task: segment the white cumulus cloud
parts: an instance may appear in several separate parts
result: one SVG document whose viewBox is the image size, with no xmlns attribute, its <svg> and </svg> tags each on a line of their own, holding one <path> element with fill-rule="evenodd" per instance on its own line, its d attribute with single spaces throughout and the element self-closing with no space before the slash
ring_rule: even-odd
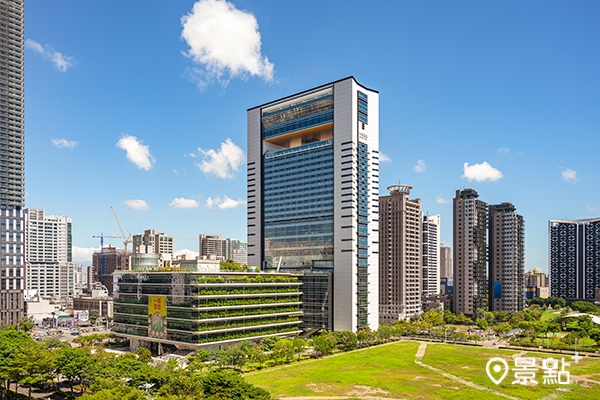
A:
<svg viewBox="0 0 600 400">
<path fill-rule="evenodd" d="M 25 47 L 34 51 L 43 56 L 44 59 L 50 60 L 59 71 L 64 72 L 73 67 L 76 66 L 76 62 L 74 58 L 63 54 L 54 50 L 51 46 L 47 45 L 44 46 L 37 42 L 31 39 L 27 39 L 25 42 Z"/>
<path fill-rule="evenodd" d="M 198 257 L 199 255 L 200 254 L 196 251 L 195 251 L 188 249 L 180 249 L 182 250 L 177 250 L 173 253 L 175 257 L 183 255 L 187 255 L 191 257 L 192 258 Z"/>
<path fill-rule="evenodd" d="M 87 247 L 72 246 L 72 255 L 73 263 L 78 264 L 91 265 L 92 261 L 93 253 L 100 251 L 101 248 Z"/>
<path fill-rule="evenodd" d="M 150 208 L 146 201 L 139 199 L 129 199 L 124 201 L 124 203 L 128 206 L 133 209 L 140 210 L 150 210 Z"/>
<path fill-rule="evenodd" d="M 137 137 L 125 134 L 117 143 L 117 147 L 118 147 L 126 151 L 126 156 L 129 161 L 133 163 L 141 169 L 150 170 L 155 162 L 154 156 L 152 156 L 148 145 L 143 145 L 143 142 L 138 140 Z"/>
<path fill-rule="evenodd" d="M 392 161 L 390 157 L 386 154 L 381 152 L 379 154 L 379 161 L 382 162 L 387 162 Z"/>
<path fill-rule="evenodd" d="M 436 203 L 441 204 L 446 204 L 450 203 L 450 200 L 444 198 L 439 195 L 437 196 L 436 197 Z"/>
<path fill-rule="evenodd" d="M 590 212 L 594 212 L 595 213 L 600 212 L 600 207 L 598 207 L 592 206 L 588 204 L 586 210 L 586 211 Z"/>
<path fill-rule="evenodd" d="M 51 139 L 53 145 L 59 148 L 65 148 L 72 149 L 78 145 L 79 143 L 76 141 L 70 141 L 63 138 L 59 139 Z"/>
<path fill-rule="evenodd" d="M 194 5 L 191 12 L 181 18 L 183 30 L 181 35 L 191 49 L 184 55 L 189 57 L 199 66 L 188 71 L 191 79 L 202 89 L 215 80 L 226 86 L 230 79 L 237 77 L 243 78 L 249 75 L 261 77 L 266 81 L 273 81 L 274 65 L 261 52 L 261 37 L 257 20 L 254 15 L 249 12 L 237 9 L 233 4 L 223 0 L 199 0 Z"/>
<path fill-rule="evenodd" d="M 497 169 L 493 167 L 485 161 L 483 163 L 470 165 L 466 162 L 464 163 L 463 168 L 463 177 L 470 181 L 474 180 L 478 182 L 491 181 L 496 181 L 502 178 L 503 174 Z"/>
<path fill-rule="evenodd" d="M 176 198 L 168 205 L 175 208 L 185 209 L 192 208 L 197 208 L 199 205 L 198 201 L 197 201 L 193 199 L 180 198 Z"/>
<path fill-rule="evenodd" d="M 570 183 L 574 183 L 578 181 L 577 172 L 574 170 L 567 168 L 561 172 L 562 179 L 567 182 Z"/>
<path fill-rule="evenodd" d="M 211 197 L 207 198 L 205 206 L 211 209 L 217 206 L 221 209 L 226 209 L 235 208 L 242 205 L 244 205 L 248 202 L 246 200 L 240 199 L 235 200 L 228 197 L 227 195 L 222 198 L 218 197 L 211 198 Z"/>
<path fill-rule="evenodd" d="M 420 159 L 417 162 L 417 163 L 413 168 L 414 171 L 420 173 L 425 172 L 426 170 L 426 165 L 424 160 Z"/>
<path fill-rule="evenodd" d="M 207 175 L 214 175 L 220 178 L 234 178 L 234 172 L 238 171 L 240 166 L 245 160 L 245 155 L 242 149 L 235 144 L 229 138 L 224 142 L 222 142 L 219 150 L 207 149 L 209 150 L 198 149 L 200 154 L 203 158 L 202 162 L 195 164 Z"/>
</svg>

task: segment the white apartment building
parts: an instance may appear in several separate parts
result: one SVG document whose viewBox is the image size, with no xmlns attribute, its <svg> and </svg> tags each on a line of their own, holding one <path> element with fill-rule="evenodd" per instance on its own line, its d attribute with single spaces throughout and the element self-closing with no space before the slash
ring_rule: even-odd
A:
<svg viewBox="0 0 600 400">
<path fill-rule="evenodd" d="M 232 238 L 227 238 L 222 241 L 222 255 L 225 260 L 231 260 L 238 263 L 243 265 L 248 263 L 248 243 L 240 240 Z"/>
<path fill-rule="evenodd" d="M 72 297 L 74 293 L 74 268 L 72 262 L 72 247 L 71 218 L 63 216 L 46 216 L 43 210 L 29 208 L 24 210 L 25 242 L 26 290 L 36 290 L 41 298 L 52 298 L 56 299 Z"/>
<path fill-rule="evenodd" d="M 439 213 L 431 216 L 427 214 L 423 216 L 423 253 L 422 257 L 423 261 L 423 277 L 422 292 L 424 296 L 432 295 L 436 295 L 440 293 L 440 225 L 441 217 Z"/>
</svg>

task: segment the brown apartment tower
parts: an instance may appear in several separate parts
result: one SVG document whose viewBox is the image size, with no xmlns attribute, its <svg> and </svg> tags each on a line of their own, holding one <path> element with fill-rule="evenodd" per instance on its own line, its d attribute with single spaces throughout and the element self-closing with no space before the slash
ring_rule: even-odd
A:
<svg viewBox="0 0 600 400">
<path fill-rule="evenodd" d="M 480 195 L 473 189 L 456 190 L 456 195 L 453 201 L 453 250 L 454 312 L 458 314 L 463 313 L 472 317 L 478 308 L 487 309 L 487 290 L 488 286 L 487 275 L 487 236 L 488 220 L 487 203 L 477 199 Z"/>
<path fill-rule="evenodd" d="M 524 235 L 524 220 L 522 216 L 516 213 L 516 209 L 513 204 L 506 202 L 489 206 L 489 267 L 490 271 L 489 288 L 489 311 L 499 311 L 514 312 L 524 309 L 524 272 L 525 268 Z"/>
<path fill-rule="evenodd" d="M 390 192 L 390 196 L 380 196 L 379 201 L 379 314 L 380 323 L 389 323 L 400 319 L 404 319 L 421 313 L 422 255 L 422 222 L 421 203 L 420 199 L 409 200 L 409 196 L 412 186 L 400 184 L 387 187 Z"/>
<path fill-rule="evenodd" d="M 0 0 L 0 64 L 2 71 L 2 78 L 0 82 L 0 117 L 3 121 L 0 125 L 0 172 L 0 213 L 2 217 L 0 228 L 0 242 L 1 246 L 0 261 L 1 276 L 0 283 L 0 323 L 15 324 L 20 317 L 24 315 L 24 305 L 23 292 L 25 284 L 24 257 L 23 253 L 24 239 L 23 209 L 24 205 L 24 85 L 23 62 L 24 57 L 23 4 L 23 0 Z"/>
</svg>

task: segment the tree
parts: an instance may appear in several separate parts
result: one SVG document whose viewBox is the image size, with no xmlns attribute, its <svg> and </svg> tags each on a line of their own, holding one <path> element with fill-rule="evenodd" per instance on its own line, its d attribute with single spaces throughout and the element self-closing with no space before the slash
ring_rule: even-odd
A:
<svg viewBox="0 0 600 400">
<path fill-rule="evenodd" d="M 140 347 L 136 352 L 139 361 L 147 364 L 153 361 L 152 354 L 149 349 L 142 347 Z"/>
<path fill-rule="evenodd" d="M 553 308 L 560 307 L 558 308 L 562 308 L 566 306 L 566 300 L 562 298 L 554 296 L 550 296 L 547 300 L 548 300 L 548 303 L 552 305 Z"/>
<path fill-rule="evenodd" d="M 585 335 L 587 335 L 589 331 L 597 326 L 589 315 L 583 315 L 578 317 L 577 322 L 578 327 L 582 330 Z"/>
<path fill-rule="evenodd" d="M 468 333 L 463 329 L 456 329 L 451 332 L 451 336 L 452 340 L 457 341 L 463 341 L 467 340 L 468 336 Z"/>
<path fill-rule="evenodd" d="M 324 333 L 320 335 L 313 338 L 313 348 L 316 356 L 319 357 L 332 354 L 336 344 L 336 340 L 330 333 Z"/>
<path fill-rule="evenodd" d="M 22 316 L 17 322 L 17 330 L 22 330 L 26 332 L 29 332 L 36 325 L 32 316 Z"/>
<path fill-rule="evenodd" d="M 280 340 L 280 338 L 275 336 L 270 336 L 272 337 L 267 337 L 263 338 L 261 343 L 260 346 L 264 351 L 271 351 L 276 342 Z"/>
<path fill-rule="evenodd" d="M 472 319 L 467 317 L 464 313 L 462 313 L 458 315 L 456 319 L 456 323 L 465 325 L 469 325 L 473 324 L 473 320 Z"/>
<path fill-rule="evenodd" d="M 265 353 L 260 346 L 252 346 L 248 352 L 248 356 L 251 362 L 252 362 L 260 364 L 264 363 L 269 357 L 268 354 Z"/>
<path fill-rule="evenodd" d="M 392 334 L 392 328 L 390 325 L 386 324 L 382 324 L 381 326 L 380 324 L 375 334 L 378 341 L 379 342 L 386 342 L 391 338 Z"/>
<path fill-rule="evenodd" d="M 79 382 L 82 387 L 82 392 L 84 391 L 93 375 L 93 360 L 88 350 L 80 348 L 73 348 L 69 347 L 60 349 L 56 358 L 56 371 L 60 374 L 68 381 L 72 392 L 74 392 L 74 383 Z"/>
<path fill-rule="evenodd" d="M 341 338 L 338 342 L 343 350 L 345 351 L 349 351 L 354 349 L 357 347 L 358 343 L 357 335 L 353 332 L 349 330 L 345 330 L 341 332 Z"/>
<path fill-rule="evenodd" d="M 509 322 L 504 322 L 497 325 L 491 327 L 491 328 L 498 336 L 502 337 L 509 333 L 512 329 L 512 328 Z"/>
<path fill-rule="evenodd" d="M 282 363 L 282 362 L 291 360 L 294 354 L 294 344 L 292 340 L 288 339 L 280 339 L 274 346 L 271 352 L 271 358 L 278 364 Z"/>
<path fill-rule="evenodd" d="M 293 352 L 298 356 L 298 360 L 300 360 L 300 357 L 307 345 L 306 340 L 300 337 L 295 337 L 292 342 L 293 348 Z"/>
<path fill-rule="evenodd" d="M 456 322 L 456 315 L 449 310 L 444 310 L 443 319 L 444 317 L 444 322 L 447 324 L 451 324 Z"/>
<path fill-rule="evenodd" d="M 596 344 L 600 345 L 600 328 L 596 327 L 591 329 L 588 332 L 589 337 L 596 342 Z"/>
<path fill-rule="evenodd" d="M 527 321 L 539 321 L 543 312 L 542 311 L 537 305 L 533 305 L 528 308 L 526 308 L 523 312 L 524 319 Z"/>
<path fill-rule="evenodd" d="M 431 326 L 441 326 L 445 325 L 444 316 L 440 310 L 432 310 L 423 314 L 421 319 Z"/>
<path fill-rule="evenodd" d="M 360 329 L 357 333 L 357 337 L 359 345 L 360 346 L 368 346 L 372 344 L 375 340 L 376 338 L 375 333 L 368 327 L 367 327 Z"/>
<path fill-rule="evenodd" d="M 261 400 L 270 400 L 271 396 L 268 391 L 254 386 L 246 382 L 243 378 L 233 371 L 222 370 L 211 372 L 203 376 L 202 381 L 202 386 L 204 397 L 209 400 L 225 400 L 223 399 L 238 400 L 252 399 Z"/>
<path fill-rule="evenodd" d="M 485 319 L 485 310 L 482 308 L 478 308 L 475 313 L 474 318 L 475 320 L 484 319 Z"/>
<path fill-rule="evenodd" d="M 17 331 L 14 326 L 8 325 L 0 329 L 0 377 L 3 381 L 4 387 L 6 391 L 10 391 L 10 386 L 16 377 L 18 380 L 20 376 L 18 371 L 13 370 L 12 365 L 14 359 L 21 351 L 25 344 L 33 341 L 27 333 Z"/>
<path fill-rule="evenodd" d="M 514 327 L 518 326 L 520 322 L 524 321 L 525 320 L 525 316 L 523 312 L 524 311 L 515 311 L 517 312 L 513 312 L 510 318 L 510 324 Z"/>
<path fill-rule="evenodd" d="M 54 368 L 54 353 L 48 352 L 43 344 L 31 341 L 22 346 L 19 353 L 14 358 L 12 364 L 13 371 L 18 371 L 19 377 L 16 379 L 19 384 L 28 386 L 29 390 L 28 395 L 30 399 L 32 386 L 38 383 L 49 381 L 52 377 L 52 372 Z"/>
<path fill-rule="evenodd" d="M 218 351 L 216 357 L 216 361 L 220 366 L 222 368 L 226 366 L 230 366 L 234 368 L 240 368 L 247 363 L 248 359 L 248 345 L 244 342 L 243 342 L 222 350 Z"/>
<path fill-rule="evenodd" d="M 476 321 L 476 325 L 481 329 L 483 330 L 487 330 L 488 326 L 488 322 L 486 319 L 482 318 L 481 318 Z"/>
<path fill-rule="evenodd" d="M 492 323 L 496 322 L 496 319 L 494 313 L 489 311 L 485 311 L 484 314 L 484 318 L 488 323 Z"/>
<path fill-rule="evenodd" d="M 232 260 L 225 260 L 227 261 L 222 261 L 220 264 L 220 270 L 223 271 L 229 271 L 244 272 L 248 269 L 246 264 L 241 264 Z"/>
<path fill-rule="evenodd" d="M 576 311 L 578 311 L 584 313 L 594 313 L 594 314 L 599 312 L 599 310 L 593 303 L 585 301 L 575 301 L 571 304 L 571 308 Z"/>
<path fill-rule="evenodd" d="M 100 317 L 100 314 L 98 310 L 90 310 L 89 313 L 89 321 L 93 324 L 95 324 L 97 319 Z"/>
<path fill-rule="evenodd" d="M 491 312 L 494 314 L 495 320 L 495 321 L 500 323 L 504 322 L 508 322 L 510 318 L 510 316 L 506 311 L 502 310 L 501 311 L 497 311 Z"/>
<path fill-rule="evenodd" d="M 204 397 L 203 384 L 202 379 L 195 376 L 189 376 L 185 374 L 173 374 L 165 385 L 161 386 L 157 393 L 159 398 L 193 399 L 203 399 Z M 147 397 L 143 398 L 147 400 Z"/>
</svg>

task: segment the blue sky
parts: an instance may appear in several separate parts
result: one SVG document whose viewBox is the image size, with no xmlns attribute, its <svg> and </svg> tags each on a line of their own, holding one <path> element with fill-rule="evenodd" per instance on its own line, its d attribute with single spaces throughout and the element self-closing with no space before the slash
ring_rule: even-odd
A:
<svg viewBox="0 0 600 400">
<path fill-rule="evenodd" d="M 56 1 L 26 0 L 25 17 L 26 207 L 45 209 L 47 214 L 72 217 L 75 261 L 90 265 L 92 248 L 99 248 L 99 241 L 91 236 L 120 232 L 109 207 L 114 207 L 124 228 L 134 234 L 150 228 L 174 235 L 176 251 L 198 251 L 198 233 L 220 233 L 225 237 L 246 238 L 246 109 L 351 75 L 362 84 L 380 92 L 380 149 L 390 159 L 381 165 L 380 194 L 399 180 L 413 186 L 412 196 L 422 198 L 423 211 L 442 216 L 442 242 L 451 245 L 452 198 L 458 188 L 473 187 L 487 203 L 512 202 L 526 220 L 526 267 L 547 269 L 547 220 L 600 216 L 600 45 L 600 3 L 593 1 L 452 1 L 233 1 Z M 111 244 L 122 247 L 121 239 L 112 239 Z"/>
</svg>

